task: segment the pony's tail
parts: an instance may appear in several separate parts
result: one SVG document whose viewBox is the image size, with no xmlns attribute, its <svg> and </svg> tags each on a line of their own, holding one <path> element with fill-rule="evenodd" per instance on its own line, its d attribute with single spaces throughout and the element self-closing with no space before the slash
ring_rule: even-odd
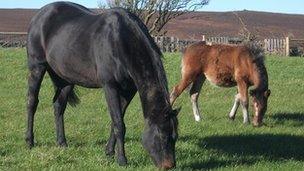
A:
<svg viewBox="0 0 304 171">
<path fill-rule="evenodd" d="M 74 107 L 81 102 L 80 101 L 80 100 L 74 90 L 75 89 L 71 90 L 71 91 L 68 96 L 68 103 L 73 107 Z"/>
</svg>

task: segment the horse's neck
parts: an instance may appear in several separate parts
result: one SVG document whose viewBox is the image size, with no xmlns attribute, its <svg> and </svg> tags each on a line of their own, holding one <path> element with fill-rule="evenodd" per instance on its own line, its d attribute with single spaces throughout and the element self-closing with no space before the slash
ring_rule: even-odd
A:
<svg viewBox="0 0 304 171">
<path fill-rule="evenodd" d="M 158 117 L 158 115 L 162 115 L 164 110 L 166 109 L 170 106 L 169 99 L 169 95 L 166 89 L 163 89 L 160 85 L 146 84 L 145 85 L 141 85 L 138 89 L 138 90 L 142 104 L 144 115 L 145 118 Z"/>
<path fill-rule="evenodd" d="M 255 89 L 257 90 L 264 91 L 268 89 L 268 76 L 266 68 L 264 65 L 265 64 L 260 63 L 262 64 L 257 64 L 254 71 L 255 73 L 254 72 L 256 79 L 254 85 Z"/>
</svg>

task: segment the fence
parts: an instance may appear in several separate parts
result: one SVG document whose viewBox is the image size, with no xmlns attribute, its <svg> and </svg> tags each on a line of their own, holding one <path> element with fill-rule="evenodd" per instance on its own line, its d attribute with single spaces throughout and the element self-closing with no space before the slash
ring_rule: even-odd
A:
<svg viewBox="0 0 304 171">
<path fill-rule="evenodd" d="M 265 52 L 269 54 L 284 55 L 289 56 L 289 39 L 288 37 L 284 39 L 265 39 L 264 42 L 264 48 Z"/>
<path fill-rule="evenodd" d="M 172 37 L 154 37 L 155 42 L 156 42 L 163 52 L 172 52 L 181 51 L 186 48 L 189 44 L 200 41 L 206 41 L 206 43 L 210 45 L 213 44 L 237 44 L 242 43 L 242 39 L 235 37 L 212 37 L 206 38 L 204 35 L 202 40 L 180 40 L 176 38 Z M 288 37 L 281 39 L 265 39 L 257 42 L 264 48 L 266 54 L 278 55 L 285 56 L 289 56 L 291 55 L 296 56 L 300 56 L 304 54 L 304 39 L 291 39 Z"/>
<path fill-rule="evenodd" d="M 26 41 L 27 33 L 25 32 L 0 32 L 0 47 L 24 47 L 26 45 Z"/>
<path fill-rule="evenodd" d="M 289 50 L 290 48 L 289 52 L 291 56 L 304 56 L 304 39 L 290 39 L 289 42 Z"/>
<path fill-rule="evenodd" d="M 209 37 L 203 36 L 203 40 L 182 40 L 175 37 L 154 37 L 154 39 L 157 44 L 163 52 L 177 52 L 182 51 L 189 45 L 196 42 L 201 41 L 206 41 L 207 44 L 238 44 L 242 42 L 242 40 L 236 37 Z M 265 39 L 259 42 L 264 49 L 267 54 L 274 54 L 284 56 L 291 56 L 289 55 L 298 56 L 304 56 L 304 39 L 291 39 L 287 37 L 283 39 Z M 0 47 L 24 47 L 26 44 L 26 40 L 27 32 L 0 32 Z"/>
</svg>

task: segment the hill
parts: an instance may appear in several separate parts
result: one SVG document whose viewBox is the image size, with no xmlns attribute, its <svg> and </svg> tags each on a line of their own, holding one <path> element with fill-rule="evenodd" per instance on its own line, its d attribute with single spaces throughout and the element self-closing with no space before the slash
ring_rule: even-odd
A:
<svg viewBox="0 0 304 171">
<path fill-rule="evenodd" d="M 237 36 L 241 27 L 238 17 L 242 19 L 250 31 L 262 38 L 281 37 L 290 36 L 296 38 L 304 38 L 304 15 L 284 14 L 263 12 L 249 11 L 226 12 L 192 12 L 179 17 L 171 21 L 166 27 L 168 31 L 167 35 L 178 37 L 184 39 L 190 39 L 192 38 L 201 39 L 203 34 L 210 36 Z M 23 32 L 27 31 L 28 24 L 31 18 L 37 11 L 37 9 L 0 9 L 0 32 L 14 31 L 15 32 Z"/>
</svg>

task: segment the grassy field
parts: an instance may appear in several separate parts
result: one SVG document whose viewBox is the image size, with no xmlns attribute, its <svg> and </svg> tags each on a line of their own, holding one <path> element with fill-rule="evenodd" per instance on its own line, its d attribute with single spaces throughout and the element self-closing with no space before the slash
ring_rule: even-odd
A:
<svg viewBox="0 0 304 171">
<path fill-rule="evenodd" d="M 228 120 L 227 115 L 232 105 L 235 92 L 235 88 L 229 89 L 218 88 L 206 83 L 203 87 L 199 102 L 203 115 L 203 121 L 199 123 L 194 122 L 190 101 L 186 91 L 177 101 L 175 106 L 183 106 L 179 118 L 179 129 L 180 137 L 177 143 L 177 170 L 296 170 L 304 170 L 304 58 L 282 58 L 274 57 L 267 57 L 266 62 L 269 74 L 271 94 L 264 127 L 255 128 L 251 125 L 242 125 L 242 113 L 239 111 L 234 122 Z M 26 124 L 26 111 L 27 71 L 25 49 L 0 49 L 0 170 L 34 169 L 61 170 L 73 169 L 82 170 L 156 170 L 141 144 L 141 135 L 143 128 L 143 117 L 138 95 L 133 100 L 127 111 L 125 119 L 127 128 L 126 143 L 126 152 L 129 162 L 128 167 L 119 167 L 114 160 L 107 158 L 104 152 L 104 147 L 109 134 L 110 120 L 105 102 L 104 94 L 101 89 L 94 90 L 90 89 L 78 88 L 81 104 L 75 108 L 69 106 L 65 114 L 66 133 L 69 147 L 64 149 L 56 146 L 55 139 L 55 129 L 52 105 L 51 101 L 54 93 L 48 74 L 44 79 L 40 95 L 40 101 L 35 120 L 35 135 L 36 147 L 31 150 L 27 149 L 24 140 L 24 135 Z M 180 80 L 180 54 L 166 54 L 164 60 L 170 89 Z"/>
</svg>

